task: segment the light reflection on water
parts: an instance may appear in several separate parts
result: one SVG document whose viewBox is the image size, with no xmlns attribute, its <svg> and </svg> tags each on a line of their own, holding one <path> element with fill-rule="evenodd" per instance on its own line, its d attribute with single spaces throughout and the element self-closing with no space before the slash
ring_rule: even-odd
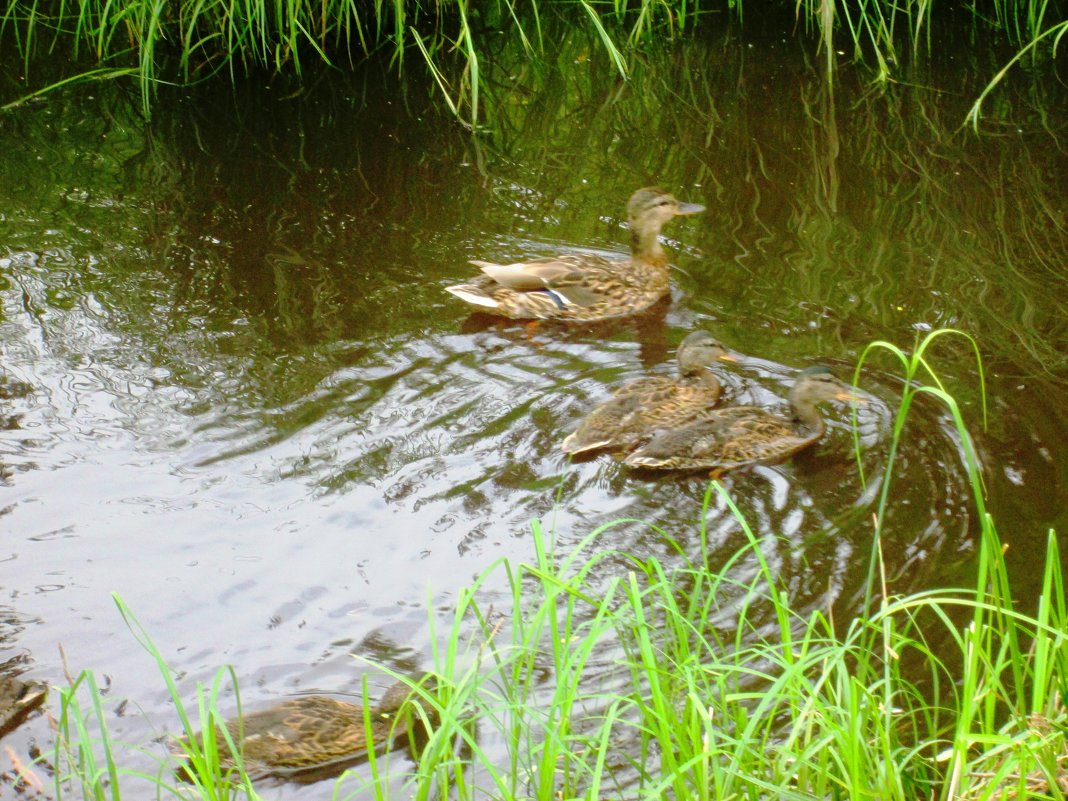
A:
<svg viewBox="0 0 1068 801">
<path fill-rule="evenodd" d="M 1 189 L 11 228 L 0 243 L 0 317 L 5 375 L 32 388 L 0 401 L 15 424 L 2 434 L 5 602 L 20 621 L 4 641 L 32 657 L 32 674 L 62 683 L 61 643 L 73 668 L 94 667 L 147 713 L 114 721 L 121 738 L 142 743 L 175 726 L 153 665 L 118 618 L 109 593 L 121 592 L 191 692 L 223 663 L 234 664 L 249 704 L 300 689 L 356 690 L 368 656 L 410 673 L 429 666 L 428 603 L 446 618 L 459 590 L 496 558 L 531 561 L 530 520 L 545 518 L 564 553 L 599 525 L 631 517 L 605 531 L 596 549 L 719 567 L 747 541 L 723 502 L 708 508 L 704 550 L 698 536 L 706 477 L 633 475 L 608 457 L 567 465 L 558 443 L 587 410 L 625 380 L 672 368 L 674 346 L 693 327 L 707 327 L 744 356 L 737 367 L 721 373 L 736 402 L 779 403 L 797 369 L 821 361 L 847 376 L 861 348 L 878 336 L 906 345 L 918 326 L 958 325 L 978 337 L 987 359 L 994 401 L 990 431 L 979 433 L 972 361 L 964 348 L 944 349 L 945 369 L 977 432 L 993 511 L 1013 514 L 1010 554 L 1026 554 L 1064 514 L 1065 459 L 1057 447 L 1067 412 L 1058 394 L 1065 365 L 1051 360 L 1061 299 L 1022 262 L 1028 247 L 1058 253 L 1044 232 L 975 234 L 1005 204 L 1031 204 L 1020 167 L 986 196 L 958 188 L 960 169 L 926 183 L 914 177 L 944 157 L 911 153 L 909 136 L 867 124 L 885 114 L 904 128 L 907 122 L 843 87 L 839 162 L 795 102 L 803 70 L 762 101 L 742 93 L 729 71 L 708 85 L 721 109 L 711 139 L 695 100 L 650 113 L 655 81 L 638 82 L 605 119 L 581 105 L 570 127 L 548 109 L 529 108 L 525 136 L 493 139 L 475 171 L 464 136 L 449 126 L 418 126 L 398 109 L 367 117 L 342 109 L 323 125 L 312 101 L 284 125 L 253 115 L 235 140 L 225 119 L 209 122 L 186 105 L 166 112 L 153 133 L 128 118 L 102 117 L 71 94 L 16 115 L 20 136 L 3 149 L 3 174 L 23 177 Z M 820 447 L 781 466 L 730 474 L 723 482 L 757 532 L 771 533 L 761 552 L 799 607 L 855 612 L 870 555 L 871 519 L 899 378 L 873 368 L 861 383 L 872 401 L 859 412 L 869 488 L 857 481 L 846 410 L 827 409 L 831 432 Z M 672 300 L 638 319 L 579 328 L 525 327 L 474 316 L 441 288 L 472 273 L 469 257 L 508 259 L 575 248 L 622 253 L 621 206 L 634 187 L 656 180 L 711 209 L 707 215 L 673 224 L 668 242 L 679 268 Z M 961 582 L 969 571 L 974 523 L 956 436 L 944 411 L 920 401 L 904 439 L 884 546 L 894 591 Z M 963 148 L 964 174 L 994 182 L 986 167 L 997 146 L 1044 157 L 1039 140 Z M 45 132 L 33 116 L 64 121 L 69 141 L 43 170 L 36 165 Z M 608 556 L 593 580 L 602 582 L 629 569 L 623 556 Z M 277 796 L 327 797 L 330 785 L 275 788 Z M 716 621 L 728 632 L 743 598 L 724 597 Z M 751 555 L 731 566 L 741 588 L 759 568 Z M 1063 187 L 1034 178 L 1029 179 L 1064 206 Z M 484 590 L 490 601 L 505 589 L 499 577 Z M 762 66 L 733 66 L 760 83 Z M 611 684 L 615 653 L 600 661 Z M 679 58 L 708 56 L 695 42 Z M 179 133 L 197 128 L 196 148 Z M 25 731 L 47 736 L 40 720 Z"/>
</svg>

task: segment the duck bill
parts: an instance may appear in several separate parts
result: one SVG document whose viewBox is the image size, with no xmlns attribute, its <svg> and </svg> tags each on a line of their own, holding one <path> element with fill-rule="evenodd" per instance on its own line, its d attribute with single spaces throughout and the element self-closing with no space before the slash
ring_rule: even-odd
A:
<svg viewBox="0 0 1068 801">
<path fill-rule="evenodd" d="M 838 393 L 835 397 L 836 400 L 850 402 L 859 405 L 867 405 L 867 400 L 849 391 L 844 391 Z"/>
<path fill-rule="evenodd" d="M 706 211 L 706 207 L 700 204 L 686 203 L 680 203 L 675 213 L 677 215 L 691 215 Z"/>
<path fill-rule="evenodd" d="M 738 359 L 734 356 L 730 354 L 724 354 L 718 357 L 719 360 L 733 363 L 738 362 Z"/>
</svg>

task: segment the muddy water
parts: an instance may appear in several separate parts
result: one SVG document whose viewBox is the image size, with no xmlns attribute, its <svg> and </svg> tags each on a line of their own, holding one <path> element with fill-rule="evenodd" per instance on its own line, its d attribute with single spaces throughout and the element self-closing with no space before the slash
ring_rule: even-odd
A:
<svg viewBox="0 0 1068 801">
<path fill-rule="evenodd" d="M 0 513 L 3 602 L 0 631 L 8 671 L 62 683 L 61 644 L 72 669 L 91 667 L 108 677 L 111 694 L 137 702 L 112 720 L 118 738 L 163 753 L 155 738 L 178 725 L 153 664 L 122 623 L 110 593 L 121 593 L 172 664 L 188 696 L 222 664 L 234 664 L 248 704 L 303 690 L 356 690 L 368 657 L 410 672 L 430 667 L 429 607 L 446 618 L 459 590 L 496 559 L 532 560 L 530 520 L 543 519 L 562 548 L 618 517 L 644 521 L 607 529 L 598 548 L 719 566 L 746 540 L 722 504 L 709 510 L 706 553 L 695 535 L 707 482 L 699 475 L 634 476 L 606 457 L 571 465 L 559 456 L 558 441 L 622 381 L 670 369 L 675 345 L 693 328 L 708 328 L 740 353 L 739 365 L 721 373 L 735 402 L 777 402 L 797 369 L 821 362 L 848 374 L 865 345 L 879 338 L 907 347 L 930 329 L 949 325 L 975 336 L 983 355 L 991 401 L 989 427 L 981 428 L 975 360 L 960 343 L 938 348 L 932 361 L 963 406 L 980 450 L 989 499 L 1026 600 L 1048 528 L 1066 529 L 1066 288 L 1068 183 L 1063 90 L 1019 77 L 993 99 L 984 137 L 957 130 L 990 63 L 949 60 L 879 93 L 846 65 L 829 94 L 803 45 L 788 36 L 733 38 L 711 33 L 651 58 L 626 85 L 618 83 L 592 40 L 561 35 L 560 69 L 533 73 L 506 51 L 488 75 L 494 106 L 477 138 L 452 123 L 415 79 L 404 88 L 379 72 L 316 84 L 304 97 L 260 85 L 164 100 L 151 126 L 136 117 L 136 98 L 117 85 L 75 88 L 0 117 L 0 330 L 3 352 Z M 473 274 L 469 258 L 508 260 L 578 248 L 624 254 L 623 204 L 634 189 L 654 182 L 709 209 L 664 231 L 676 267 L 672 299 L 637 319 L 581 327 L 524 327 L 473 314 L 442 287 Z M 856 612 L 870 552 L 874 491 L 859 484 L 845 409 L 830 409 L 828 440 L 790 463 L 728 475 L 724 484 L 757 531 L 776 534 L 764 552 L 801 609 L 833 604 L 838 616 Z M 904 441 L 884 543 L 894 591 L 967 583 L 977 529 L 956 435 L 946 412 L 920 402 Z M 885 359 L 864 373 L 870 403 L 859 414 L 866 472 L 878 481 L 901 377 Z M 8 739 L 20 754 L 49 735 L 41 717 Z M 328 798 L 332 784 L 267 788 L 270 797 Z"/>
</svg>

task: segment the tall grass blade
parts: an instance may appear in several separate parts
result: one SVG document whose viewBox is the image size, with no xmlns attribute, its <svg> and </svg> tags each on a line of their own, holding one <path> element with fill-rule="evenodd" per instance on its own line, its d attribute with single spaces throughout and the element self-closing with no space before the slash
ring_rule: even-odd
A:
<svg viewBox="0 0 1068 801">
<path fill-rule="evenodd" d="M 0 111 L 10 110 L 64 86 L 81 82 L 111 80 L 138 74 L 138 70 L 134 68 L 121 69 L 107 68 L 102 68 L 63 79 L 0 106 Z"/>
<path fill-rule="evenodd" d="M 978 132 L 978 125 L 983 102 L 1004 79 L 1013 66 L 1018 63 L 1027 55 L 1036 51 L 1039 43 L 1052 36 L 1052 51 L 1055 56 L 1063 38 L 1068 32 L 1068 20 L 1065 20 L 1038 34 L 1015 54 L 998 72 L 981 92 L 967 113 L 965 119 L 965 124 L 969 124 L 975 132 Z"/>
<path fill-rule="evenodd" d="M 580 6 L 585 10 L 598 34 L 605 49 L 620 75 L 625 80 L 628 76 L 628 69 L 624 57 L 605 28 L 596 12 L 586 0 L 580 0 Z"/>
</svg>

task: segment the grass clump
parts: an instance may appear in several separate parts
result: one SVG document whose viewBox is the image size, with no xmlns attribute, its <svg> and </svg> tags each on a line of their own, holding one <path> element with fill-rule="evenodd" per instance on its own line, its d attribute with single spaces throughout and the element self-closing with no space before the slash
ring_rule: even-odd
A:
<svg viewBox="0 0 1068 801">
<path fill-rule="evenodd" d="M 629 54 L 638 49 L 662 46 L 665 41 L 694 30 L 703 14 L 719 12 L 744 20 L 744 3 L 738 0 L 711 7 L 689 0 L 580 0 L 578 4 L 538 0 L 523 4 L 513 0 L 375 0 L 366 3 L 347 0 L 251 0 L 242 4 L 224 0 L 87 0 L 77 3 L 35 0 L 4 0 L 0 5 L 0 35 L 20 52 L 26 72 L 38 60 L 74 58 L 77 71 L 0 108 L 6 108 L 73 81 L 133 77 L 139 84 L 143 109 L 147 116 L 160 84 L 190 85 L 222 75 L 232 80 L 252 72 L 284 73 L 301 81 L 309 67 L 344 68 L 380 52 L 400 68 L 417 52 L 454 115 L 473 128 L 479 125 L 482 67 L 496 35 L 504 31 L 532 62 L 543 61 L 543 20 L 552 15 L 568 26 L 584 26 L 595 33 L 614 68 L 627 78 Z M 815 36 L 825 58 L 828 81 L 843 40 L 850 42 L 855 59 L 874 63 L 880 80 L 889 80 L 904 61 L 904 50 L 921 57 L 938 46 L 931 34 L 935 4 L 927 0 L 800 0 L 771 9 L 771 14 L 794 13 Z M 969 6 L 971 26 L 994 30 L 1019 51 L 978 100 L 971 115 L 977 119 L 981 102 L 1016 61 L 1055 53 L 1068 25 L 1058 0 L 992 0 Z"/>
<path fill-rule="evenodd" d="M 501 561 L 487 569 L 459 599 L 445 630 L 434 630 L 430 668 L 436 680 L 418 690 L 427 739 L 411 763 L 371 757 L 370 774 L 347 773 L 338 778 L 334 797 L 492 798 L 857 799 L 964 799 L 1063 798 L 1066 786 L 1068 716 L 1063 701 L 1068 664 L 1068 618 L 1057 538 L 1049 533 L 1040 595 L 1035 611 L 1020 610 L 1014 600 L 997 530 L 976 494 L 981 514 L 974 585 L 896 595 L 888 585 L 879 536 L 875 536 L 865 613 L 849 620 L 826 608 L 804 611 L 792 608 L 789 593 L 764 554 L 776 535 L 753 531 L 722 487 L 714 482 L 705 493 L 702 521 L 713 503 L 732 512 L 748 543 L 722 566 L 689 563 L 670 568 L 663 560 L 600 550 L 597 543 L 613 526 L 641 524 L 622 520 L 594 530 L 565 554 L 556 553 L 552 537 L 536 522 L 532 530 L 535 558 L 527 565 Z M 108 738 L 91 673 L 80 681 L 92 700 L 84 709 L 66 691 L 57 754 L 70 756 L 56 790 L 101 799 L 99 775 L 117 789 L 122 755 Z M 935 332 L 908 354 L 883 343 L 905 366 L 902 415 L 919 396 L 953 400 L 927 361 L 928 347 L 950 332 Z M 255 797 L 255 789 L 242 774 L 219 776 L 211 742 L 205 741 L 196 798 Z M 979 469 L 956 403 L 952 407 L 976 493 L 981 492 Z M 202 722 L 212 721 L 219 682 L 197 698 Z M 507 591 L 486 604 L 487 584 L 503 570 Z M 166 782 L 164 771 L 146 778 L 180 798 L 191 792 Z M 192 731 L 172 682 L 167 680 L 185 730 Z M 169 671 L 152 645 L 145 641 L 167 677 Z M 127 623 L 144 637 L 122 604 Z M 884 473 L 884 500 L 893 470 Z M 903 430 L 894 426 L 893 449 Z M 925 373 L 934 385 L 916 383 Z M 695 533 L 706 544 L 703 523 Z"/>
<path fill-rule="evenodd" d="M 236 675 L 230 666 L 218 670 L 210 688 L 198 687 L 195 712 L 191 714 L 185 704 L 165 659 L 122 599 L 115 596 L 119 612 L 134 635 L 156 661 L 185 736 L 172 742 L 182 761 L 160 760 L 158 754 L 146 747 L 114 742 L 108 726 L 104 698 L 93 672 L 87 669 L 72 677 L 68 687 L 60 689 L 56 739 L 51 757 L 55 799 L 74 798 L 96 801 L 115 801 L 135 795 L 130 780 L 149 786 L 161 796 L 219 801 L 240 797 L 255 799 L 259 797 L 239 760 L 236 768 L 223 767 L 217 735 L 226 737 L 231 753 L 239 753 L 226 730 L 218 705 L 221 693 L 228 683 L 237 691 Z M 156 772 L 130 766 L 131 756 L 135 762 L 159 765 Z M 240 697 L 237 693 L 237 704 L 240 711 Z"/>
</svg>

